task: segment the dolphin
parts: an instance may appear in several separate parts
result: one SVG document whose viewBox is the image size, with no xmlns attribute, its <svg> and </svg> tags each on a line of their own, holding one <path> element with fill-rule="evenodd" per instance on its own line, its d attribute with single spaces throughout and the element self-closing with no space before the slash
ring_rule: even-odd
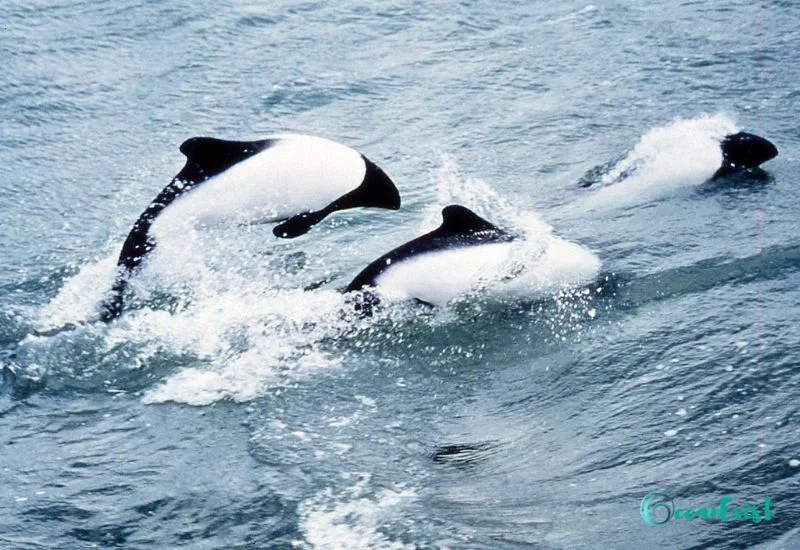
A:
<svg viewBox="0 0 800 550">
<path fill-rule="evenodd" d="M 348 285 L 344 292 L 367 291 L 355 296 L 356 309 L 366 310 L 384 299 L 391 301 L 411 299 L 435 306 L 441 306 L 460 295 L 474 289 L 484 280 L 499 293 L 506 291 L 516 294 L 545 293 L 568 286 L 593 281 L 599 271 L 599 261 L 594 255 L 577 245 L 548 234 L 543 241 L 541 249 L 528 265 L 515 265 L 515 245 L 521 245 L 524 239 L 498 227 L 461 205 L 449 205 L 442 210 L 442 222 L 439 227 L 392 250 L 370 263 Z"/>
<path fill-rule="evenodd" d="M 721 163 L 710 178 L 711 182 L 730 175 L 755 169 L 778 155 L 778 148 L 770 141 L 754 134 L 741 131 L 736 133 L 726 135 L 718 141 L 722 158 Z M 622 156 L 607 163 L 596 167 L 585 174 L 578 182 L 578 187 L 590 187 L 603 181 L 605 175 L 626 157 Z M 617 174 L 612 183 L 617 183 L 628 178 L 634 174 L 639 167 L 637 164 L 633 164 Z"/>
<path fill-rule="evenodd" d="M 179 146 L 186 159 L 185 165 L 137 219 L 125 240 L 118 258 L 116 278 L 109 294 L 100 306 L 100 318 L 107 322 L 122 313 L 124 292 L 132 273 L 155 247 L 158 234 L 183 229 L 187 223 L 208 224 L 230 222 L 245 224 L 279 222 L 272 230 L 277 237 L 290 238 L 300 236 L 333 212 L 359 207 L 370 207 L 397 210 L 401 205 L 400 195 L 394 183 L 382 169 L 360 153 L 344 145 L 319 137 L 296 134 L 277 134 L 255 141 L 231 141 L 208 137 L 193 137 Z"/>
</svg>

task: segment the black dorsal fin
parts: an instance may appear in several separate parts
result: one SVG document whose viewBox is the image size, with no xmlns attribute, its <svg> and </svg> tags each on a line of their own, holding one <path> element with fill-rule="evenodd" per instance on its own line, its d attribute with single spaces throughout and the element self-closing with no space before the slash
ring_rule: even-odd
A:
<svg viewBox="0 0 800 550">
<path fill-rule="evenodd" d="M 186 183 L 197 183 L 219 174 L 236 164 L 266 149 L 275 140 L 241 141 L 231 141 L 208 137 L 194 137 L 187 140 L 180 146 L 180 150 L 187 158 L 186 164 L 176 178 Z"/>
<path fill-rule="evenodd" d="M 485 231 L 500 231 L 499 228 L 476 214 L 472 211 L 465 207 L 460 205 L 452 205 L 445 207 L 442 211 L 442 215 L 443 221 L 437 232 L 441 234 L 467 234 Z"/>
</svg>

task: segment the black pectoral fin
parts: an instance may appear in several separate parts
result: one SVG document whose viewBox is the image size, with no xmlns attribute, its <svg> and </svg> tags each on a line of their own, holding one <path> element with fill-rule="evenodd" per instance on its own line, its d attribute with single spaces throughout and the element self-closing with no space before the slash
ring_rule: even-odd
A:
<svg viewBox="0 0 800 550">
<path fill-rule="evenodd" d="M 325 218 L 328 214 L 328 210 L 321 210 L 319 211 L 309 212 L 296 215 L 281 223 L 273 228 L 273 234 L 278 237 L 283 238 L 295 238 L 308 232 L 310 228 Z"/>
</svg>

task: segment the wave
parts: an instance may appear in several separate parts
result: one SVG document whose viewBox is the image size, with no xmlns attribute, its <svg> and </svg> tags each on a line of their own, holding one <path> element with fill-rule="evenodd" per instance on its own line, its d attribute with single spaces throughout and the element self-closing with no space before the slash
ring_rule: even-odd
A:
<svg viewBox="0 0 800 550">
<path fill-rule="evenodd" d="M 424 339 L 434 327 L 446 331 L 485 310 L 489 316 L 515 300 L 554 297 L 557 302 L 569 302 L 572 298 L 562 293 L 576 282 L 564 274 L 578 273 L 591 280 L 600 269 L 600 260 L 587 249 L 557 237 L 538 214 L 517 209 L 483 181 L 463 176 L 453 159 L 445 157 L 435 177 L 438 202 L 424 209 L 418 226 L 425 232 L 438 225 L 441 206 L 457 201 L 520 236 L 509 259 L 495 272 L 485 275 L 476 288 L 436 314 L 413 304 L 396 304 L 377 312 L 371 317 L 359 317 L 335 285 L 355 274 L 331 268 L 332 244 L 326 242 L 324 233 L 295 242 L 274 242 L 267 226 L 196 228 L 160 237 L 158 246 L 130 283 L 133 297 L 124 316 L 107 325 L 97 321 L 97 307 L 114 281 L 116 251 L 85 265 L 63 285 L 56 297 L 33 315 L 31 333 L 17 345 L 12 363 L 15 371 L 47 380 L 47 385 L 141 393 L 146 404 L 173 401 L 202 406 L 222 400 L 246 401 L 325 371 L 338 368 L 351 356 L 363 357 L 364 351 L 388 349 L 399 328 Z M 358 235 L 365 225 L 346 228 Z M 469 339 L 453 346 L 471 347 Z"/>
<path fill-rule="evenodd" d="M 373 495 L 369 494 L 366 486 L 369 476 L 365 474 L 360 481 L 343 495 L 336 495 L 330 488 L 320 492 L 316 496 L 301 503 L 299 507 L 300 529 L 305 539 L 313 548 L 324 549 L 348 548 L 357 549 L 383 549 L 398 550 L 415 548 L 417 546 L 392 539 L 381 531 L 382 524 L 386 523 L 394 508 L 402 507 L 405 502 L 412 501 L 417 497 L 416 492 L 408 488 L 390 489 L 383 489 Z"/>
</svg>

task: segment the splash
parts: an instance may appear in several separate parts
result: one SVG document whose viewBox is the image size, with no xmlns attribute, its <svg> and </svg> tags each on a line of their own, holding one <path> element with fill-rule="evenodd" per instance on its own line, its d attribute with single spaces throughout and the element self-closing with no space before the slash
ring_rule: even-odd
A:
<svg viewBox="0 0 800 550">
<path fill-rule="evenodd" d="M 367 494 L 366 484 L 370 476 L 363 473 L 361 481 L 349 489 L 346 494 L 337 496 L 330 488 L 322 491 L 313 498 L 300 504 L 299 511 L 301 522 L 300 527 L 306 543 L 316 549 L 382 549 L 399 550 L 416 547 L 389 538 L 381 529 L 393 509 L 416 497 L 416 493 L 409 489 L 384 489 L 371 496 Z"/>
<path fill-rule="evenodd" d="M 40 335 L 20 341 L 15 368 L 49 380 L 48 385 L 75 385 L 117 392 L 140 392 L 145 403 L 177 402 L 201 406 L 224 400 L 246 402 L 272 391 L 280 391 L 306 378 L 342 368 L 350 356 L 362 362 L 365 352 L 384 359 L 381 346 L 394 341 L 399 330 L 424 338 L 433 325 L 441 332 L 463 321 L 458 301 L 435 315 L 409 304 L 395 304 L 368 318 L 358 318 L 337 288 L 317 282 L 336 277 L 337 249 L 328 239 L 304 239 L 292 242 L 274 241 L 267 227 L 194 227 L 161 235 L 156 248 L 129 284 L 132 298 L 124 315 L 109 324 L 97 323 L 97 307 L 113 282 L 116 253 L 85 265 L 39 313 L 34 323 Z M 561 295 L 564 289 L 594 278 L 601 262 L 589 251 L 553 235 L 551 227 L 535 213 L 519 211 L 484 181 L 463 176 L 454 160 L 445 156 L 435 178 L 438 201 L 422 212 L 421 232 L 439 225 L 441 206 L 459 202 L 519 236 L 506 261 L 484 276 L 462 302 L 501 305 L 522 296 Z M 453 348 L 469 348 L 470 342 L 453 342 Z M 352 276 L 348 268 L 341 276 Z"/>
<path fill-rule="evenodd" d="M 591 282 L 599 273 L 601 265 L 599 258 L 583 247 L 554 235 L 552 229 L 536 212 L 520 210 L 513 206 L 487 183 L 481 180 L 463 176 L 456 162 L 450 156 L 444 156 L 436 177 L 439 205 L 457 202 L 469 208 L 498 226 L 513 232 L 522 237 L 513 241 L 510 253 L 506 259 L 482 277 L 474 290 L 481 295 L 505 301 L 517 298 L 531 298 L 554 294 L 579 285 Z M 439 206 L 430 206 L 426 214 L 426 221 L 430 221 L 427 229 L 440 223 Z"/>
<path fill-rule="evenodd" d="M 351 330 L 348 321 L 342 314 L 344 307 L 342 296 L 333 290 L 306 292 L 299 290 L 244 291 L 240 287 L 235 291 L 206 296 L 191 308 L 176 314 L 162 314 L 153 319 L 146 315 L 132 316 L 131 324 L 119 332 L 121 337 L 137 336 L 143 343 L 161 340 L 164 345 L 178 346 L 201 361 L 201 367 L 190 367 L 168 377 L 162 384 L 144 394 L 144 402 L 149 403 L 173 401 L 196 405 L 207 405 L 219 400 L 248 401 L 268 391 L 284 387 L 313 374 L 340 366 L 341 358 L 334 352 L 329 352 L 324 344 L 325 340 L 343 338 Z"/>
<path fill-rule="evenodd" d="M 210 231 L 195 230 L 159 240 L 159 246 L 131 281 L 132 299 L 125 314 L 110 324 L 97 323 L 97 306 L 113 282 L 115 255 L 87 264 L 63 286 L 60 292 L 39 314 L 35 322 L 36 332 L 50 331 L 46 336 L 29 336 L 18 344 L 16 366 L 21 370 L 49 378 L 50 385 L 75 384 L 75 375 L 106 389 L 110 387 L 118 391 L 138 391 L 141 383 L 127 382 L 136 371 L 162 382 L 143 389 L 143 400 L 148 403 L 172 401 L 204 406 L 220 400 L 246 401 L 323 369 L 336 367 L 341 362 L 337 354 L 326 351 L 324 342 L 340 338 L 355 326 L 348 320 L 343 296 L 332 287 L 303 292 L 308 282 L 323 275 L 308 268 L 306 258 L 295 250 L 265 249 L 257 232 L 246 239 L 246 227 Z"/>
<path fill-rule="evenodd" d="M 599 189 L 583 201 L 585 206 L 608 206 L 629 205 L 653 200 L 682 188 L 696 186 L 710 179 L 721 165 L 722 157 L 720 142 L 725 136 L 739 131 L 734 121 L 721 113 L 711 116 L 706 115 L 691 119 L 679 119 L 668 125 L 652 129 L 644 135 L 629 154 L 609 166 L 596 168 L 584 177 L 584 183 L 596 185 Z"/>
<path fill-rule="evenodd" d="M 419 228 L 426 231 L 438 225 L 441 221 L 440 213 L 443 206 L 455 203 L 465 206 L 497 225 L 523 232 L 530 237 L 532 241 L 543 242 L 553 229 L 534 211 L 522 211 L 513 205 L 485 181 L 464 175 L 454 158 L 444 154 L 441 159 L 441 166 L 434 175 L 437 192 L 437 202 L 429 204 L 425 209 L 424 225 Z"/>
<path fill-rule="evenodd" d="M 95 321 L 100 317 L 97 306 L 113 283 L 116 267 L 117 254 L 112 254 L 96 262 L 91 262 L 83 266 L 77 274 L 68 280 L 54 299 L 39 311 L 34 322 L 37 330 L 42 331 L 54 330 L 69 324 L 77 324 Z"/>
</svg>

